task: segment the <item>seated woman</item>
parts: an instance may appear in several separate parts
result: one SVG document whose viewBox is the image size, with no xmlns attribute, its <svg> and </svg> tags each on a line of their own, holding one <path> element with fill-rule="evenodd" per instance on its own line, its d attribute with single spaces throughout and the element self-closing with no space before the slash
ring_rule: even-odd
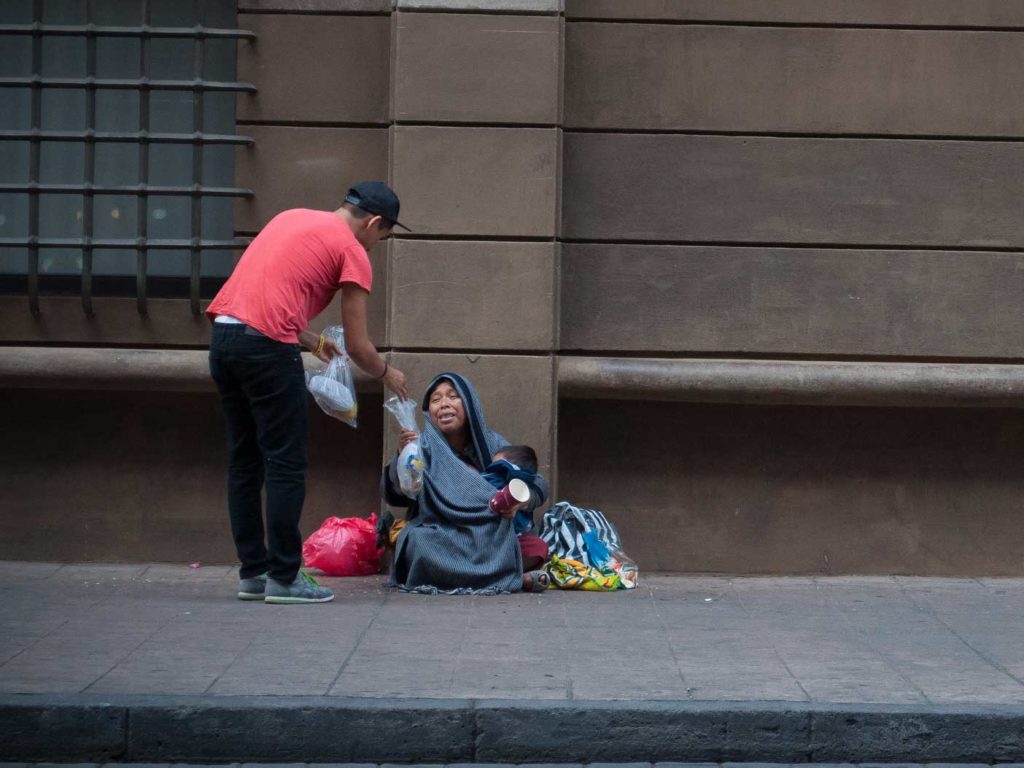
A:
<svg viewBox="0 0 1024 768">
<path fill-rule="evenodd" d="M 407 591 L 494 594 L 503 592 L 542 591 L 548 587 L 548 574 L 539 570 L 524 573 L 523 549 L 512 525 L 516 513 L 538 507 L 546 498 L 546 484 L 538 474 L 532 499 L 498 515 L 487 506 L 496 489 L 481 473 L 508 441 L 488 428 L 476 393 L 468 381 L 455 373 L 442 373 L 430 383 L 423 401 L 424 430 L 420 437 L 420 455 L 426 464 L 423 483 L 414 501 L 399 492 L 394 458 L 386 465 L 381 482 L 382 495 L 390 506 L 409 507 L 406 524 L 397 541 L 391 583 Z M 546 546 L 535 536 L 524 534 L 522 544 L 535 561 L 543 562 Z M 403 432 L 403 444 L 414 435 Z"/>
</svg>

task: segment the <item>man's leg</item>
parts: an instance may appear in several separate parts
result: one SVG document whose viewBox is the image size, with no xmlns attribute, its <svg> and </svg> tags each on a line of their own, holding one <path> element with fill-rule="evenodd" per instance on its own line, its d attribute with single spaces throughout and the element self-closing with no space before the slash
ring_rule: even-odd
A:
<svg viewBox="0 0 1024 768">
<path fill-rule="evenodd" d="M 248 400 L 258 431 L 259 447 L 264 460 L 266 492 L 267 558 L 270 577 L 281 583 L 288 584 L 295 580 L 302 563 L 302 542 L 299 523 L 305 496 L 305 474 L 307 465 L 308 399 L 300 353 L 297 348 L 260 338 L 250 340 L 273 352 L 270 356 L 259 355 L 258 373 L 245 381 Z"/>
<path fill-rule="evenodd" d="M 210 363 L 211 372 L 220 393 L 226 422 L 228 450 L 228 504 L 232 533 L 241 566 L 240 579 L 250 579 L 266 572 L 268 568 L 261 500 L 261 490 L 264 479 L 263 460 L 259 449 L 256 423 L 253 418 L 246 395 L 234 369 L 232 356 L 228 348 L 230 341 L 218 339 L 215 328 L 215 339 L 211 346 Z"/>
<path fill-rule="evenodd" d="M 264 598 L 267 603 L 320 603 L 333 601 L 334 593 L 300 572 L 302 540 L 298 525 L 305 496 L 305 472 L 307 464 L 308 400 L 300 351 L 297 345 L 282 344 L 259 335 L 247 335 L 241 342 L 247 352 L 240 356 L 245 373 L 240 378 L 257 431 L 260 451 L 264 461 L 266 486 L 267 548 L 268 576 Z"/>
</svg>

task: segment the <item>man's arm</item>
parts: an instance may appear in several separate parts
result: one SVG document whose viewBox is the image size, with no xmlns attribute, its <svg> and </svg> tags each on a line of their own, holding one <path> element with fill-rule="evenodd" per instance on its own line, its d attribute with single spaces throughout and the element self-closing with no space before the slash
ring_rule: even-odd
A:
<svg viewBox="0 0 1024 768">
<path fill-rule="evenodd" d="M 344 328 L 346 349 L 349 356 L 357 366 L 373 377 L 380 379 L 388 389 L 406 400 L 407 392 L 404 373 L 388 364 L 379 354 L 368 336 L 366 313 L 368 291 L 352 282 L 344 282 L 342 286 L 342 323 Z"/>
</svg>

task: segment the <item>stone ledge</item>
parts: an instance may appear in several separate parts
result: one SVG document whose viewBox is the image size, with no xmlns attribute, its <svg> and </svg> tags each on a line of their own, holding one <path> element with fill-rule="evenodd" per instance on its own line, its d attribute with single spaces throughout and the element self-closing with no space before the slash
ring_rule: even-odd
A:
<svg viewBox="0 0 1024 768">
<path fill-rule="evenodd" d="M 811 362 L 756 360 L 562 357 L 558 361 L 557 380 L 561 397 L 775 405 L 1010 408 L 1024 407 L 1024 366 L 1003 364 L 846 362 L 829 361 Z"/>
<path fill-rule="evenodd" d="M 633 358 L 556 356 L 559 397 L 576 398 L 777 405 L 912 407 L 1024 408 L 1024 365 L 960 363 L 913 363 Z M 31 347 L 0 347 L 0 387 L 15 388 L 208 392 L 214 389 L 208 370 L 206 350 L 175 350 Z M 375 391 L 379 384 L 353 366 L 358 391 Z M 310 353 L 302 353 L 307 370 L 321 365 Z"/>
<path fill-rule="evenodd" d="M 564 0 L 395 0 L 395 7 L 399 10 L 420 10 L 478 12 L 561 13 L 564 7 Z"/>
<path fill-rule="evenodd" d="M 208 350 L 110 349 L 106 348 L 0 347 L 0 387 L 13 388 L 135 391 L 212 392 L 216 389 L 208 371 Z M 358 391 L 375 391 L 380 385 L 354 365 L 353 373 Z M 303 352 L 303 366 L 309 371 L 323 366 L 313 355 Z"/>
</svg>

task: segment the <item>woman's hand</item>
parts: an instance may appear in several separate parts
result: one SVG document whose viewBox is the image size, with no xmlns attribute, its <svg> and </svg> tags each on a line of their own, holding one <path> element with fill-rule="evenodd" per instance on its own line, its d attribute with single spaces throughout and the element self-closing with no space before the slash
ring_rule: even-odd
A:
<svg viewBox="0 0 1024 768">
<path fill-rule="evenodd" d="M 402 429 L 400 432 L 399 453 L 403 449 L 410 443 L 418 439 L 418 434 L 414 431 Z"/>
</svg>

